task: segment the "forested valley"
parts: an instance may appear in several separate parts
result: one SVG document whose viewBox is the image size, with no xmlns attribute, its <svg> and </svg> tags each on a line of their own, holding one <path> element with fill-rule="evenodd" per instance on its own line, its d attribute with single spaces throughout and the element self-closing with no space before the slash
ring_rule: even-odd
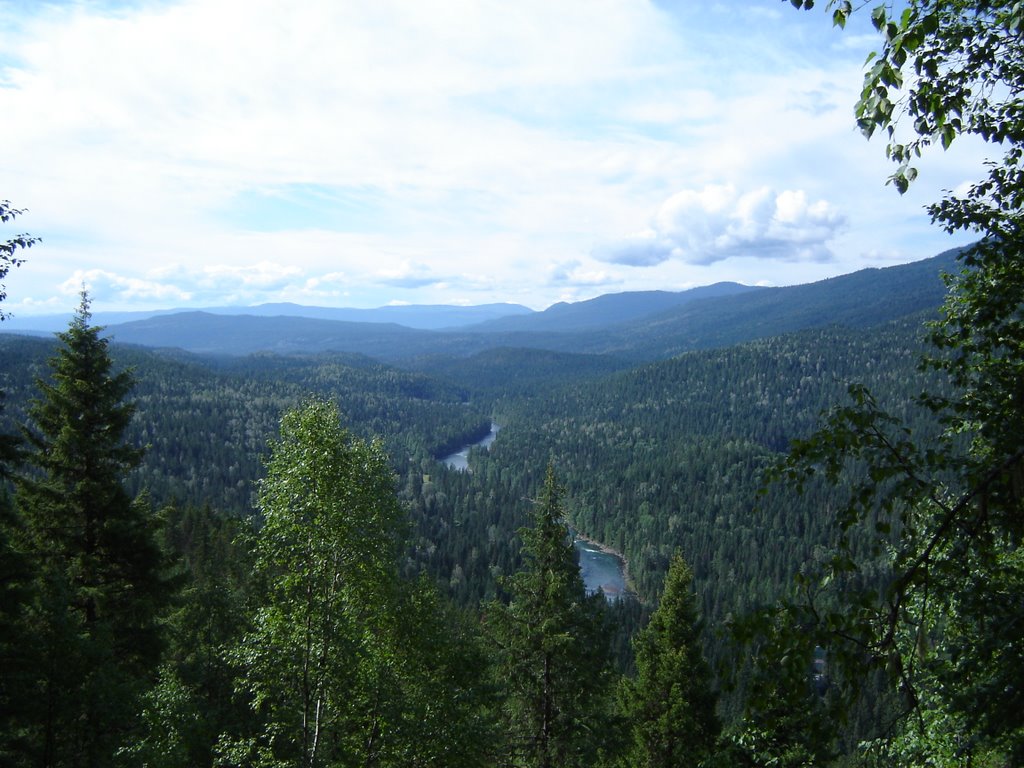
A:
<svg viewBox="0 0 1024 768">
<path fill-rule="evenodd" d="M 0 764 L 15 766 L 506 766 L 510 768 L 695 766 L 1007 768 L 1024 764 L 1024 334 L 1023 3 L 912 0 L 895 11 L 834 0 L 826 4 L 838 28 L 863 11 L 882 38 L 866 67 L 855 122 L 864 135 L 884 135 L 895 190 L 906 192 L 927 149 L 972 136 L 1004 154 L 984 163 L 983 176 L 927 207 L 934 225 L 977 238 L 972 245 L 911 264 L 776 290 L 721 286 L 691 295 L 608 296 L 452 330 L 292 317 L 221 317 L 192 311 L 103 329 L 93 323 L 89 291 L 57 339 L 0 333 Z M 575 533 L 619 552 L 627 563 L 631 593 L 615 598 L 587 590 L 579 570 Z M 0 282 L 38 239 L 21 234 L 0 243 Z M 471 449 L 465 472 L 440 459 L 492 432 L 502 428 L 488 449 Z M 0 200 L 2 224 L 25 213 Z"/>
<path fill-rule="evenodd" d="M 636 650 L 674 568 L 677 613 L 659 620 L 689 632 L 686 671 L 703 703 L 689 717 L 704 717 L 702 754 L 732 762 L 751 749 L 740 740 L 754 668 L 731 624 L 791 593 L 794 574 L 833 552 L 835 490 L 825 482 L 800 496 L 764 475 L 796 438 L 806 437 L 854 381 L 864 384 L 922 435 L 937 434 L 940 425 L 910 408 L 914 395 L 941 382 L 919 367 L 927 311 L 869 328 L 822 327 L 638 365 L 611 358 L 527 349 L 498 349 L 463 358 L 418 358 L 403 369 L 352 353 L 210 356 L 113 344 L 100 337 L 84 313 L 68 333 L 110 356 L 110 376 L 130 376 L 124 443 L 145 449 L 138 461 L 123 464 L 123 487 L 151 516 L 160 552 L 159 589 L 166 593 L 155 614 L 162 660 L 132 697 L 137 712 L 112 707 L 121 724 L 105 737 L 127 764 L 262 764 L 303 754 L 314 764 L 356 764 L 357 755 L 385 764 L 520 764 L 537 748 L 566 765 L 585 760 L 617 764 L 633 753 L 630 718 L 641 710 Z M 338 531 L 321 554 L 280 544 L 312 524 L 328 538 L 332 527 L 327 500 L 296 502 L 320 483 L 309 475 L 338 485 L 341 518 L 366 514 L 381 540 L 374 584 L 358 586 L 367 573 L 341 564 L 333 579 L 353 580 L 354 593 L 334 595 L 339 604 L 302 601 L 284 581 L 329 577 L 316 571 L 327 552 L 356 545 L 354 531 Z M 5 433 L 38 429 L 40 400 L 58 400 L 56 392 L 38 388 L 73 351 L 49 339 L 3 335 Z M 336 612 L 352 622 L 321 636 L 323 687 L 339 673 L 335 692 L 304 691 L 302 707 L 332 707 L 318 746 L 307 733 L 309 712 L 295 721 L 297 701 L 275 701 L 310 672 L 261 655 L 261 648 L 310 647 L 294 635 L 297 620 L 322 622 Z M 566 526 L 623 554 L 634 593 L 612 601 L 584 595 Z M 580 742 L 577 725 L 533 722 L 541 692 L 530 689 L 530 664 L 544 664 L 543 615 L 527 618 L 528 632 L 514 619 L 495 619 L 525 609 L 564 612 L 561 639 L 550 651 L 561 659 L 554 709 L 588 726 Z M 836 720 L 816 755 L 849 753 L 855 739 L 872 735 L 893 705 L 879 687 L 849 720 Z M 566 605 L 527 605 L 536 588 L 519 586 L 548 556 L 557 562 Z M 489 450 L 472 450 L 469 471 L 452 470 L 438 458 L 487 434 L 493 420 L 502 430 Z M 38 738 L 14 700 L 8 754 Z M 346 648 L 366 659 L 368 680 L 347 679 L 332 656 Z M 340 465 L 305 466 L 303 457 L 280 454 L 322 444 Z M 455 695 L 465 721 L 431 722 L 424 713 Z M 86 735 L 67 745 L 51 734 L 52 764 L 71 764 Z M 405 702 L 362 723 L 374 706 L 365 697 L 388 691 Z M 825 718 L 824 693 L 810 685 L 800 706 Z M 286 511 L 293 527 L 267 541 L 268 527 Z M 379 527 L 360 504 L 391 509 Z M 567 741 L 549 749 L 536 744 L 541 733 Z M 304 480 L 287 492 L 289 461 Z M 809 681 L 816 651 L 812 643 L 803 649 Z M 350 476 L 353 460 L 375 467 Z M 810 731 L 790 735 L 797 742 L 821 737 Z M 382 680 L 390 663 L 403 669 Z M 302 440 L 287 434 L 302 423 Z"/>
</svg>

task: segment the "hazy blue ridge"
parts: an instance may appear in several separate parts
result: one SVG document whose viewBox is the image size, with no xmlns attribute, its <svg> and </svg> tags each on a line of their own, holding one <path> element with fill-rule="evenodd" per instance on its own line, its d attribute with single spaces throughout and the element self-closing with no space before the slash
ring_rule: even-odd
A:
<svg viewBox="0 0 1024 768">
<path fill-rule="evenodd" d="M 851 274 L 799 286 L 753 289 L 735 284 L 708 286 L 709 292 L 689 291 L 678 294 L 655 292 L 612 294 L 575 305 L 557 305 L 546 312 L 512 319 L 528 321 L 545 314 L 541 330 L 482 330 L 483 326 L 442 330 L 416 329 L 394 323 L 367 323 L 289 316 L 236 316 L 193 311 L 109 325 L 106 332 L 120 342 L 156 347 L 171 347 L 204 354 L 244 355 L 260 352 L 285 354 L 346 351 L 412 367 L 437 368 L 443 358 L 465 358 L 498 348 L 546 350 L 552 352 L 614 356 L 624 361 L 658 360 L 696 349 L 714 348 L 790 332 L 833 325 L 862 329 L 939 307 L 946 292 L 940 273 L 955 269 L 955 250 L 922 261 L 881 269 L 866 269 Z M 504 360 L 477 362 L 482 367 L 492 366 L 496 376 L 515 376 L 515 365 L 506 353 Z M 678 302 L 668 309 L 626 320 L 642 306 L 653 308 L 660 302 Z M 565 315 L 565 323 L 555 321 L 559 314 Z"/>
<path fill-rule="evenodd" d="M 94 323 L 101 326 L 116 325 L 162 317 L 200 312 L 213 315 L 265 317 L 292 317 L 365 323 L 393 323 L 416 329 L 457 328 L 507 316 L 529 315 L 534 311 L 520 304 L 501 303 L 467 306 L 443 305 L 409 305 L 387 306 L 367 309 L 357 308 L 310 306 L 284 302 L 280 303 L 268 303 L 250 307 L 216 307 L 196 309 L 170 309 L 146 311 L 111 312 L 95 312 L 92 319 Z M 73 313 L 21 317 L 14 315 L 4 322 L 3 331 L 55 332 L 65 330 Z"/>
<path fill-rule="evenodd" d="M 463 330 L 480 332 L 517 331 L 553 331 L 562 332 L 600 329 L 625 323 L 703 299 L 740 294 L 761 289 L 732 282 L 721 282 L 680 292 L 658 291 L 642 291 L 605 294 L 592 299 L 573 303 L 559 302 L 540 313 L 511 315 L 487 321 Z"/>
<path fill-rule="evenodd" d="M 611 329 L 598 348 L 582 348 L 578 351 L 619 354 L 637 359 L 659 359 L 698 349 L 714 348 L 806 329 L 835 325 L 853 328 L 866 328 L 883 324 L 940 306 L 947 292 L 941 274 L 956 270 L 956 249 L 925 260 L 886 268 L 871 268 L 809 284 L 762 290 L 698 301 L 649 317 L 625 327 Z"/>
</svg>

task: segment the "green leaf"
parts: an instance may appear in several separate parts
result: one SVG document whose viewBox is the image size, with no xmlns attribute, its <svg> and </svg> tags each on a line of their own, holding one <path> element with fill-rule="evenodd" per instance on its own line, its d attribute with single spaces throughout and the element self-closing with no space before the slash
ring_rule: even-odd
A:
<svg viewBox="0 0 1024 768">
<path fill-rule="evenodd" d="M 956 136 L 956 131 L 952 124 L 947 124 L 941 127 L 940 139 L 943 149 L 948 149 L 953 142 Z"/>
<path fill-rule="evenodd" d="M 877 31 L 882 31 L 886 23 L 887 17 L 886 12 L 886 8 L 884 5 L 880 5 L 873 10 L 871 14 L 872 23 Z"/>
</svg>

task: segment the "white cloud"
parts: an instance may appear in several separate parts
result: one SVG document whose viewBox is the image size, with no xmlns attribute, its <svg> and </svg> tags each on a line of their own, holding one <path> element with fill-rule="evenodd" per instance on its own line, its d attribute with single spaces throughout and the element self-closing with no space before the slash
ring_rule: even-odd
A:
<svg viewBox="0 0 1024 768">
<path fill-rule="evenodd" d="M 555 286 L 596 286 L 605 287 L 622 283 L 621 277 L 605 269 L 595 268 L 583 264 L 578 260 L 571 260 L 552 265 L 548 269 L 548 275 L 547 284 Z"/>
<path fill-rule="evenodd" d="M 445 279 L 432 273 L 426 265 L 404 261 L 394 267 L 377 270 L 374 275 L 377 282 L 383 284 L 403 288 L 417 288 L 442 283 Z"/>
<path fill-rule="evenodd" d="M 176 286 L 180 292 L 198 300 L 210 301 L 227 295 L 237 302 L 267 294 L 289 290 L 305 282 L 305 270 L 294 265 L 284 265 L 264 260 L 250 264 L 208 264 L 197 266 L 178 263 L 151 269 L 148 274 L 155 280 Z"/>
<path fill-rule="evenodd" d="M 654 214 L 650 228 L 622 241 L 597 249 L 596 255 L 605 261 L 639 267 L 653 266 L 673 259 L 697 265 L 706 265 L 733 257 L 767 258 L 788 261 L 828 261 L 835 258 L 827 245 L 845 224 L 845 217 L 825 200 L 808 202 L 806 192 L 799 190 L 774 191 L 767 186 L 741 193 L 730 185 L 716 185 L 697 190 L 682 190 L 666 200 Z"/>
<path fill-rule="evenodd" d="M 714 8 L 633 0 L 419 0 L 142 0 L 126 3 L 10 3 L 0 0 L 0 196 L 32 210 L 23 227 L 45 240 L 8 284 L 10 309 L 45 306 L 82 272 L 103 272 L 110 297 L 137 303 L 187 300 L 193 305 L 262 301 L 349 301 L 356 306 L 378 306 L 394 300 L 422 303 L 517 300 L 543 307 L 569 286 L 594 294 L 607 285 L 643 288 L 656 270 L 612 270 L 589 259 L 592 252 L 627 266 L 672 265 L 672 285 L 691 284 L 704 276 L 692 266 L 728 261 L 737 271 L 712 277 L 750 282 L 777 278 L 780 264 L 728 255 L 814 260 L 869 252 L 887 242 L 921 243 L 926 216 L 911 222 L 880 184 L 889 170 L 878 146 L 867 146 L 854 131 L 850 112 L 859 87 L 863 51 L 843 52 L 825 19 L 754 1 L 730 0 Z M 747 189 L 715 209 L 708 185 L 723 182 Z M 831 247 L 839 207 L 858 228 L 846 231 L 842 250 Z M 804 199 L 756 197 L 761 188 L 804 190 Z M 640 234 L 595 251 L 594 246 L 635 230 Z M 673 198 L 683 188 L 701 190 L 696 198 Z M 972 176 L 959 169 L 952 184 Z"/>
<path fill-rule="evenodd" d="M 91 270 L 76 270 L 73 275 L 59 286 L 61 294 L 78 296 L 84 286 L 94 300 L 134 302 L 186 302 L 192 299 L 193 294 L 173 284 L 115 274 L 105 270 L 93 269 Z"/>
</svg>

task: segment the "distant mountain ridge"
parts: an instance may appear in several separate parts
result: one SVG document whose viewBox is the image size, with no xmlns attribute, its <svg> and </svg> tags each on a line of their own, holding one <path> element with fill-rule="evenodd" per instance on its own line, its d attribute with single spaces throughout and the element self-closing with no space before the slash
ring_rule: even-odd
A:
<svg viewBox="0 0 1024 768">
<path fill-rule="evenodd" d="M 604 353 L 627 355 L 636 359 L 664 358 L 696 349 L 715 348 L 797 331 L 833 325 L 865 329 L 939 307 L 947 294 L 941 274 L 958 270 L 956 258 L 961 249 L 953 249 L 924 260 L 885 268 L 870 268 L 812 283 L 778 288 L 766 288 L 711 300 L 698 301 L 642 319 L 624 328 L 610 328 L 601 348 Z M 577 351 L 593 352 L 597 350 L 581 348 Z"/>
<path fill-rule="evenodd" d="M 671 357 L 688 351 L 725 346 L 784 333 L 833 325 L 862 329 L 937 308 L 947 292 L 940 274 L 957 269 L 956 250 L 917 262 L 879 269 L 867 269 L 814 283 L 780 288 L 753 288 L 729 282 L 678 293 L 654 291 L 611 294 L 572 304 L 558 304 L 541 313 L 522 308 L 516 314 L 469 325 L 439 328 L 415 328 L 393 322 L 359 322 L 275 314 L 291 310 L 291 305 L 267 305 L 264 316 L 185 312 L 106 326 L 115 341 L 153 347 L 178 348 L 199 354 L 242 355 L 264 352 L 283 354 L 327 352 L 357 353 L 385 362 L 412 367 L 432 367 L 444 358 L 466 358 L 488 350 L 516 348 L 612 356 L 621 361 L 648 361 Z M 454 317 L 443 308 L 433 308 L 435 320 Z M 504 311 L 516 305 L 491 305 L 490 311 Z M 399 314 L 414 307 L 381 308 Z"/>
<path fill-rule="evenodd" d="M 427 329 L 453 328 L 477 324 L 504 317 L 533 314 L 534 310 L 519 304 L 501 303 L 462 306 L 458 305 L 391 305 L 375 308 L 322 307 L 281 302 L 264 304 L 248 307 L 217 307 L 197 309 L 176 309 L 130 312 L 95 312 L 92 319 L 97 325 L 110 326 L 162 317 L 200 312 L 210 315 L 265 317 L 293 317 L 363 323 L 396 323 L 410 328 Z M 63 314 L 31 316 L 25 318 L 13 316 L 4 322 L 3 330 L 42 332 L 53 332 L 65 329 L 71 317 L 71 312 Z"/>
<path fill-rule="evenodd" d="M 512 331 L 548 331 L 567 332 L 598 329 L 626 323 L 704 299 L 735 295 L 762 289 L 733 282 L 720 282 L 679 292 L 659 291 L 641 291 L 606 294 L 587 300 L 571 303 L 559 302 L 539 313 L 505 316 L 466 328 L 465 330 L 485 332 Z"/>
</svg>

